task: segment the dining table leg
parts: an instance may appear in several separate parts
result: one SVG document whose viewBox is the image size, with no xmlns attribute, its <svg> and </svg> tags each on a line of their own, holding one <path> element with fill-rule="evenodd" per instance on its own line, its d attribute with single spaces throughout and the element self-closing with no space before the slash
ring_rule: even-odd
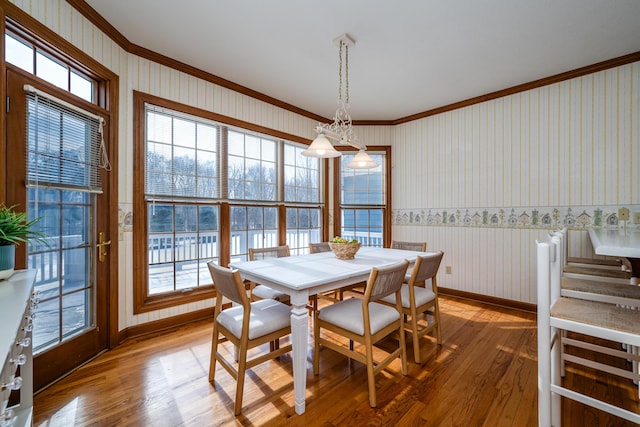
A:
<svg viewBox="0 0 640 427">
<path fill-rule="evenodd" d="M 309 318 L 307 309 L 308 295 L 293 295 L 291 298 L 292 309 L 291 310 L 291 333 L 293 360 L 293 374 L 294 390 L 295 412 L 302 415 L 305 411 L 307 369 L 307 350 L 309 346 L 308 338 L 309 336 Z"/>
</svg>

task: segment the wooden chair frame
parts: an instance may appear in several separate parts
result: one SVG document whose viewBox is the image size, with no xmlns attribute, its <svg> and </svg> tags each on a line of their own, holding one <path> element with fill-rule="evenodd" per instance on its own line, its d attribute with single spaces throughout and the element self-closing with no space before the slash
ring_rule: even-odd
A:
<svg viewBox="0 0 640 427">
<path fill-rule="evenodd" d="M 390 248 L 395 249 L 410 250 L 417 251 L 426 252 L 427 248 L 427 242 L 420 242 L 398 241 L 393 240 L 391 244 Z"/>
<path fill-rule="evenodd" d="M 319 359 L 320 345 L 344 355 L 365 365 L 367 370 L 370 407 L 377 407 L 375 384 L 375 376 L 400 356 L 402 374 L 407 376 L 406 351 L 405 340 L 403 331 L 404 327 L 403 317 L 401 313 L 400 298 L 400 289 L 408 264 L 407 260 L 386 268 L 373 268 L 369 277 L 362 302 L 362 309 L 364 329 L 364 334 L 360 335 L 328 322 L 319 318 L 321 312 L 317 311 L 314 314 L 314 333 L 315 338 L 313 366 L 315 375 L 319 375 Z M 399 314 L 398 320 L 387 325 L 373 335 L 371 332 L 371 321 L 369 305 L 389 294 L 379 295 L 374 294 L 380 280 L 393 274 L 397 275 L 398 284 L 394 292 L 398 301 L 396 308 Z M 382 361 L 373 361 L 373 345 L 393 333 L 398 333 L 400 339 L 398 348 L 388 353 Z M 323 338 L 320 333 L 322 328 L 349 339 L 349 347 L 340 345 L 331 340 Z M 365 354 L 353 349 L 353 342 L 359 343 L 365 347 Z"/>
<path fill-rule="evenodd" d="M 432 255 L 417 257 L 407 284 L 409 296 L 408 304 L 403 303 L 401 307 L 404 318 L 405 330 L 411 333 L 412 337 L 415 363 L 421 363 L 420 350 L 420 338 L 436 330 L 435 338 L 438 345 L 441 345 L 442 339 L 439 304 L 438 300 L 437 275 L 444 253 L 440 251 Z M 416 304 L 415 287 L 426 287 L 426 280 L 431 280 L 431 285 L 435 298 L 419 306 Z M 421 314 L 425 314 L 425 321 L 427 321 L 427 326 L 421 328 L 417 320 Z M 433 318 L 433 322 L 428 322 L 426 314 L 431 314 Z M 387 299 L 381 302 L 392 305 Z"/>
<path fill-rule="evenodd" d="M 291 343 L 249 359 L 247 357 L 248 350 L 261 345 L 275 341 L 291 333 L 291 326 L 280 329 L 254 339 L 249 339 L 249 334 L 251 303 L 246 294 L 244 285 L 238 270 L 233 271 L 219 267 L 212 262 L 207 263 L 216 288 L 217 294 L 214 314 L 213 331 L 209 372 L 209 382 L 214 383 L 216 368 L 216 362 L 219 362 L 236 381 L 236 390 L 234 414 L 238 416 L 241 412 L 245 376 L 246 370 L 291 351 L 292 347 Z M 228 329 L 218 322 L 218 317 L 222 311 L 222 295 L 243 307 L 244 312 L 241 337 L 237 337 Z M 218 351 L 220 333 L 237 348 L 237 368 Z M 221 274 L 230 274 L 235 284 L 236 290 L 236 295 L 226 295 L 220 292 L 217 286 L 215 277 L 220 277 Z"/>
</svg>

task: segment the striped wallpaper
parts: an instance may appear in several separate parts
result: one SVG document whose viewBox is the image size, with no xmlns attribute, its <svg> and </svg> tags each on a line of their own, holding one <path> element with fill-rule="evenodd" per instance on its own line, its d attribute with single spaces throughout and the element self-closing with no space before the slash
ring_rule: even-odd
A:
<svg viewBox="0 0 640 427">
<path fill-rule="evenodd" d="M 439 284 L 452 289 L 535 304 L 534 240 L 556 226 L 573 225 L 571 248 L 572 255 L 592 256 L 586 228 L 617 219 L 617 208 L 626 206 L 633 212 L 640 212 L 640 62 L 619 67 L 396 126 L 393 137 L 393 237 L 399 240 L 425 240 L 432 250 L 446 250 L 443 266 L 451 266 L 451 275 L 440 271 Z M 455 216 L 456 223 L 442 224 L 424 219 L 443 211 Z M 531 224 L 534 213 L 541 219 L 544 214 L 551 224 Z M 481 222 L 484 211 L 490 219 L 506 216 L 495 224 Z"/>
<path fill-rule="evenodd" d="M 392 145 L 393 206 L 394 215 L 425 210 L 485 210 L 582 206 L 598 208 L 640 205 L 640 170 L 636 165 L 640 164 L 640 64 L 636 63 L 397 126 L 358 126 L 357 135 L 368 145 Z M 119 207 L 124 212 L 131 212 L 133 157 L 132 91 L 137 90 L 306 138 L 312 138 L 315 121 L 125 52 L 64 0 L 10 0 L 15 4 L 120 76 L 119 168 Z M 450 288 L 534 304 L 533 241 L 547 233 L 543 228 L 467 227 L 396 222 L 391 235 L 398 240 L 426 240 L 432 250 L 445 249 L 444 265 L 451 266 L 452 275 L 440 271 L 439 284 Z M 213 306 L 213 301 L 209 300 L 133 316 L 132 252 L 132 233 L 125 232 L 119 247 L 119 329 Z M 589 244 L 584 231 L 574 236 L 576 251 L 589 252 Z"/>
</svg>

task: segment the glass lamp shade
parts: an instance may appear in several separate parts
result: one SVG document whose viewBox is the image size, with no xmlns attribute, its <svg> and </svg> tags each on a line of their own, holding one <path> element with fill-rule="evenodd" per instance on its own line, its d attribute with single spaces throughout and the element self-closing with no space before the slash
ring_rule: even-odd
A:
<svg viewBox="0 0 640 427">
<path fill-rule="evenodd" d="M 330 158 L 337 157 L 341 155 L 341 153 L 335 149 L 331 143 L 324 134 L 319 134 L 314 140 L 307 150 L 303 151 L 301 154 L 305 156 L 321 158 Z"/>
<path fill-rule="evenodd" d="M 378 166 L 378 164 L 372 160 L 370 156 L 362 149 L 354 156 L 353 160 L 345 165 L 349 168 L 356 169 L 366 169 L 373 168 Z"/>
</svg>

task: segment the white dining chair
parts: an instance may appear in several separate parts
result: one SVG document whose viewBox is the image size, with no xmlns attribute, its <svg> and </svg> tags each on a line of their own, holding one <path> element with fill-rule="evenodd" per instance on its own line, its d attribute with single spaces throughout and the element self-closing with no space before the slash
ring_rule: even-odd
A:
<svg viewBox="0 0 640 427">
<path fill-rule="evenodd" d="M 218 266 L 212 262 L 207 263 L 217 293 L 214 314 L 213 330 L 209 374 L 209 382 L 214 383 L 216 371 L 216 361 L 220 363 L 236 381 L 236 390 L 234 414 L 241 414 L 245 374 L 246 370 L 291 351 L 292 347 L 291 343 L 250 358 L 247 357 L 248 350 L 291 334 L 290 307 L 276 300 L 263 300 L 250 302 L 245 290 L 244 284 L 238 271 Z M 233 361 L 226 359 L 218 349 L 220 333 L 227 338 L 237 349 L 237 367 Z M 222 303 L 223 296 L 237 305 L 222 310 Z"/>
<path fill-rule="evenodd" d="M 313 364 L 315 376 L 319 374 L 320 345 L 340 353 L 365 365 L 367 372 L 370 407 L 377 407 L 375 384 L 375 376 L 395 360 L 400 357 L 402 375 L 407 373 L 403 319 L 400 302 L 400 290 L 409 262 L 405 260 L 386 267 L 372 268 L 365 290 L 364 298 L 352 298 L 327 306 L 314 313 L 314 333 L 315 339 Z M 382 360 L 374 360 L 373 345 L 391 334 L 396 334 L 400 337 L 398 348 L 388 352 Z M 398 303 L 394 307 L 379 303 L 378 300 L 395 293 Z M 348 344 L 334 341 L 337 334 L 349 340 Z M 364 347 L 364 353 L 353 346 L 354 341 Z M 325 338 L 322 334 L 322 330 L 331 331 L 333 335 Z"/>
</svg>

